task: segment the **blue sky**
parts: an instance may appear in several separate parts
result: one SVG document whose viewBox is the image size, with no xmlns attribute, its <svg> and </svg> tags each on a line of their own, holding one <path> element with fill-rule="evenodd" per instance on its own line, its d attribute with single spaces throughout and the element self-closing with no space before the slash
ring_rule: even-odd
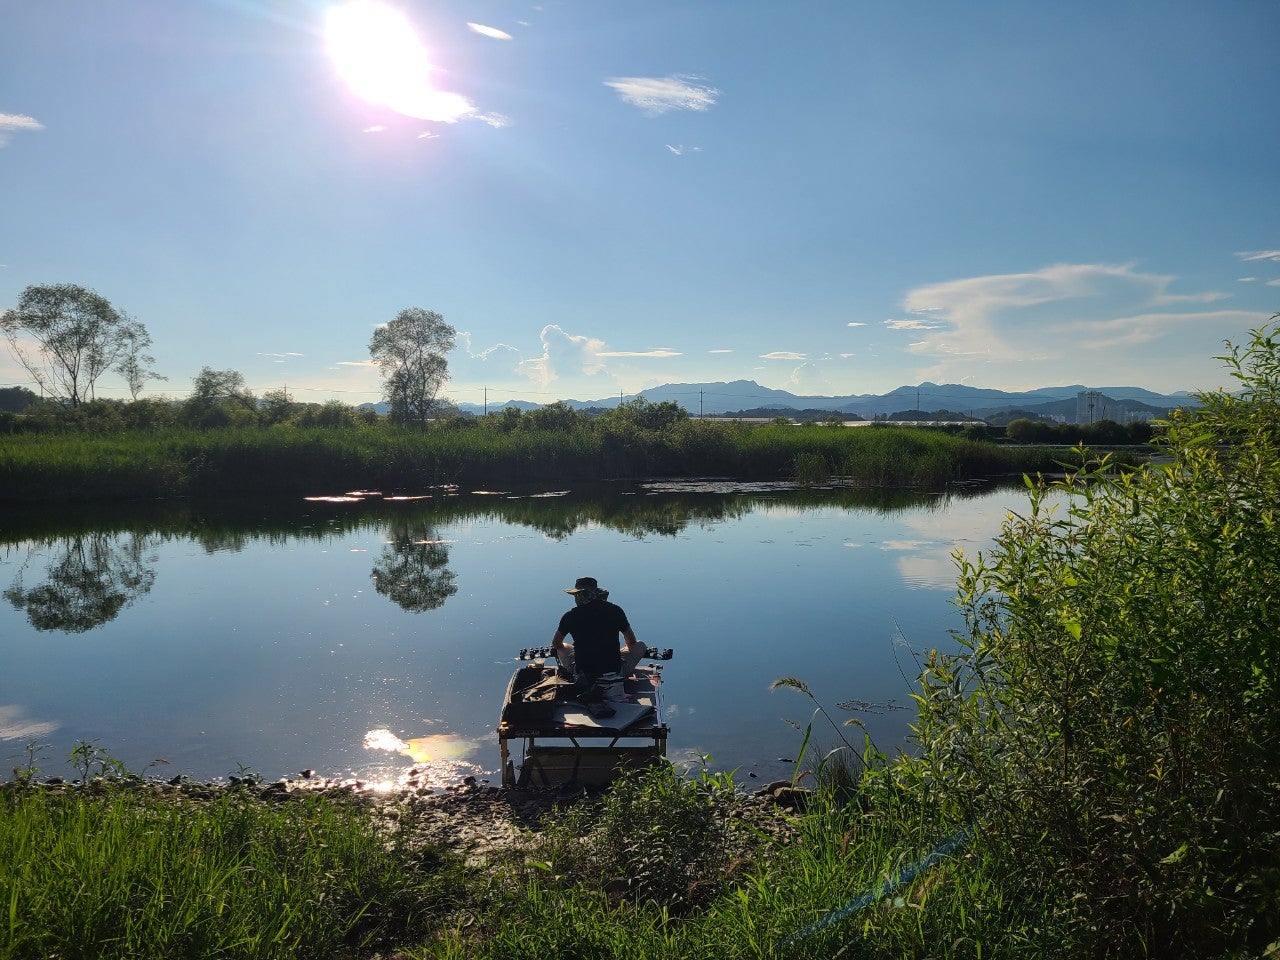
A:
<svg viewBox="0 0 1280 960">
<path fill-rule="evenodd" d="M 370 0 L 0 0 L 0 307 L 13 306 L 27 284 L 71 282 L 94 288 L 149 328 L 162 382 L 148 392 L 184 396 L 200 366 L 239 370 L 257 392 L 284 386 L 299 400 L 376 401 L 380 382 L 367 357 L 372 330 L 407 306 L 437 310 L 460 332 L 446 395 L 461 402 L 606 398 L 669 382 L 749 380 L 803 394 L 877 393 L 927 380 L 1008 389 L 1067 384 L 1142 386 L 1164 392 L 1228 385 L 1216 355 L 1280 309 L 1280 3 L 1258 2 L 839 2 L 546 0 L 543 4 L 407 0 L 380 8 Z M 0 351 L 0 385 L 31 383 L 6 351 Z M 116 377 L 105 377 L 98 395 L 126 395 Z"/>
</svg>

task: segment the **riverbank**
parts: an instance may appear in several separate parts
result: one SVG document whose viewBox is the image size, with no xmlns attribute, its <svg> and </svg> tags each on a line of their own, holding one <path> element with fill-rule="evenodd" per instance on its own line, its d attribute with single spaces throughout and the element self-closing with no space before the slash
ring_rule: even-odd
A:
<svg viewBox="0 0 1280 960">
<path fill-rule="evenodd" d="M 304 777 L 268 783 L 241 776 L 220 784 L 107 776 L 83 782 L 19 779 L 0 786 L 0 890 L 8 907 L 7 924 L 0 921 L 0 953 L 7 958 L 62 956 L 410 957 L 430 955 L 455 933 L 502 915 L 498 899 L 517 893 L 523 877 L 570 837 L 586 841 L 592 826 L 610 820 L 608 795 L 579 789 L 498 789 L 466 780 L 443 792 L 422 789 L 376 790 L 361 784 Z M 749 795 L 729 789 L 703 790 L 662 770 L 668 802 L 694 787 L 707 836 L 718 836 L 720 863 L 761 863 L 799 837 L 795 792 L 786 789 Z M 653 846 L 650 865 L 700 849 L 676 822 L 665 823 L 679 845 L 664 854 L 651 826 L 631 817 L 637 840 Z M 660 797 L 646 812 L 655 824 L 679 809 Z M 613 886 L 611 896 L 624 904 L 629 887 Z"/>
</svg>

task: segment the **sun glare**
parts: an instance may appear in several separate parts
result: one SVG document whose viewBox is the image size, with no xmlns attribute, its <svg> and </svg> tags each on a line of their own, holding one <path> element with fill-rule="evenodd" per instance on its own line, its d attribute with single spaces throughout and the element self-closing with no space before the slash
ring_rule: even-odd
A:
<svg viewBox="0 0 1280 960">
<path fill-rule="evenodd" d="M 326 49 L 339 74 L 357 96 L 370 103 L 416 119 L 440 122 L 453 122 L 474 112 L 474 104 L 459 94 L 437 90 L 432 75 L 439 70 L 432 65 L 426 48 L 413 25 L 403 11 L 377 0 L 352 0 L 329 10 L 325 25 Z"/>
</svg>

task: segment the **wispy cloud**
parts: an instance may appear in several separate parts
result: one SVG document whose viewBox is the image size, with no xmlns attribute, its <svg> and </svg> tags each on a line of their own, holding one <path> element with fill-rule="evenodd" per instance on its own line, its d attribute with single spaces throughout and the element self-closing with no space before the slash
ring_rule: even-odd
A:
<svg viewBox="0 0 1280 960">
<path fill-rule="evenodd" d="M 702 82 L 701 78 L 675 75 L 662 78 L 630 77 L 611 78 L 603 82 L 614 89 L 624 101 L 639 108 L 649 115 L 656 116 L 673 110 L 704 111 L 715 105 L 720 94 L 719 90 Z"/>
<path fill-rule="evenodd" d="M 701 153 L 703 149 L 699 146 L 686 147 L 682 145 L 667 144 L 667 149 L 676 156 L 680 156 L 686 153 Z"/>
<path fill-rule="evenodd" d="M 884 325 L 891 330 L 933 330 L 940 329 L 942 325 L 934 321 L 914 319 L 892 319 L 884 321 Z"/>
<path fill-rule="evenodd" d="M 257 352 L 257 356 L 266 357 L 283 361 L 290 358 L 296 358 L 303 357 L 304 354 L 297 352 Z"/>
<path fill-rule="evenodd" d="M 600 351 L 597 356 L 611 358 L 668 358 L 682 356 L 681 352 L 666 348 L 657 348 L 646 351 Z"/>
<path fill-rule="evenodd" d="M 364 360 L 362 361 L 337 361 L 335 365 L 341 367 L 375 368 L 379 365 L 373 360 Z"/>
<path fill-rule="evenodd" d="M 812 395 L 829 394 L 833 392 L 830 384 L 823 374 L 820 365 L 812 361 L 805 360 L 798 365 L 792 372 L 788 378 L 788 385 L 790 390 L 802 395 Z"/>
<path fill-rule="evenodd" d="M 467 22 L 467 27 L 476 33 L 490 38 L 502 40 L 509 40 L 513 39 L 511 35 L 497 28 L 473 22 Z"/>
<path fill-rule="evenodd" d="M 866 322 L 851 321 L 847 323 L 847 327 L 854 328 L 867 326 Z"/>
<path fill-rule="evenodd" d="M 802 361 L 807 359 L 805 354 L 788 351 L 776 351 L 761 355 L 759 359 L 768 360 Z"/>
<path fill-rule="evenodd" d="M 708 351 L 709 353 L 714 354 L 729 354 L 735 352 L 731 349 L 727 348 L 716 348 Z"/>
<path fill-rule="evenodd" d="M 0 113 L 0 147 L 7 145 L 9 141 L 9 134 L 13 132 L 39 131 L 44 129 L 43 124 L 28 115 Z"/>
<path fill-rule="evenodd" d="M 1269 261 L 1280 262 L 1280 250 L 1263 250 L 1265 251 L 1242 252 L 1238 252 L 1234 255 L 1240 259 L 1247 262 L 1258 261 Z"/>
<path fill-rule="evenodd" d="M 911 313 L 929 312 L 928 318 L 886 322 L 891 329 L 919 330 L 926 335 L 908 347 L 908 351 L 934 364 L 918 372 L 924 378 L 943 381 L 976 374 L 975 363 L 982 364 L 983 379 L 999 379 L 1010 385 L 1053 382 L 1101 382 L 1130 379 L 1137 364 L 1149 370 L 1159 365 L 1162 377 L 1179 377 L 1199 369 L 1184 358 L 1211 356 L 1224 338 L 1266 319 L 1262 314 L 1245 311 L 1188 309 L 1188 305 L 1204 305 L 1223 299 L 1225 294 L 1209 291 L 1184 294 L 1171 292 L 1175 277 L 1139 271 L 1131 264 L 1058 264 L 1027 273 L 979 276 L 928 285 L 907 292 L 903 306 Z M 1170 389 L 1200 386 L 1188 382 Z M 1132 354 L 1124 348 L 1140 347 Z"/>
</svg>

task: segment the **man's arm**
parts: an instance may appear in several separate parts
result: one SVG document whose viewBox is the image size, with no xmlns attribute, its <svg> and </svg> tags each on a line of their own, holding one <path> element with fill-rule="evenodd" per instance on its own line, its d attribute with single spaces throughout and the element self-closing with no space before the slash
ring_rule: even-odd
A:
<svg viewBox="0 0 1280 960">
<path fill-rule="evenodd" d="M 624 641 L 625 648 L 629 651 L 633 649 L 638 642 L 632 629 L 628 626 L 621 631 Z"/>
<path fill-rule="evenodd" d="M 551 645 L 553 651 L 557 652 L 565 647 L 564 639 L 566 634 L 558 629 L 554 635 Z"/>
</svg>

